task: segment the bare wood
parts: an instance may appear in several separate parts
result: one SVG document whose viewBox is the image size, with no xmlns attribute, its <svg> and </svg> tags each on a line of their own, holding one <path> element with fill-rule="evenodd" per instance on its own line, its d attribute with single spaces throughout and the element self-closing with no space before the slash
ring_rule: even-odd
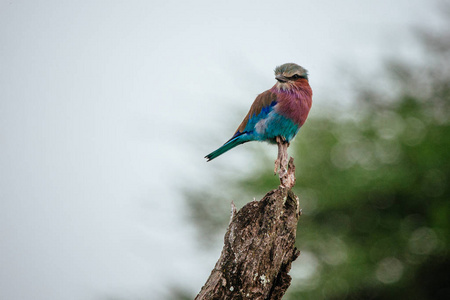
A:
<svg viewBox="0 0 450 300">
<path fill-rule="evenodd" d="M 232 203 L 232 218 L 224 238 L 224 246 L 220 257 L 205 284 L 195 299 L 199 300 L 222 299 L 265 299 L 269 300 L 281 299 L 291 282 L 291 278 L 288 274 L 292 262 L 298 257 L 300 253 L 295 246 L 297 223 L 300 216 L 298 197 L 288 188 L 281 186 L 279 188 L 270 192 L 260 201 L 253 201 L 247 204 L 236 213 Z M 289 169 L 294 169 L 292 158 Z"/>
</svg>

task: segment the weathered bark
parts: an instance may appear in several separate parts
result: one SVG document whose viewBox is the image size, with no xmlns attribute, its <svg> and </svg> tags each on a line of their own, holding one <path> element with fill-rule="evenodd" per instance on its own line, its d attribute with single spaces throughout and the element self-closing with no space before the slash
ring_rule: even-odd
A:
<svg viewBox="0 0 450 300">
<path fill-rule="evenodd" d="M 297 223 L 300 216 L 298 197 L 290 190 L 295 181 L 293 159 L 291 158 L 288 171 L 280 175 L 281 184 L 279 188 L 266 194 L 262 200 L 250 202 L 237 212 L 233 205 L 231 220 L 224 239 L 224 245 L 221 255 L 205 284 L 195 299 L 199 300 L 210 299 L 281 299 L 291 282 L 291 278 L 288 274 L 292 262 L 298 257 L 300 253 L 295 246 Z M 285 181 L 283 185 L 283 175 Z"/>
</svg>

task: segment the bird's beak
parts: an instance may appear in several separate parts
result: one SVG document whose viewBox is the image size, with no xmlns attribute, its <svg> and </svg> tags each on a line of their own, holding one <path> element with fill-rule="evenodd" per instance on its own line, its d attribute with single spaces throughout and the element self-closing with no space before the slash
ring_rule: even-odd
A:
<svg viewBox="0 0 450 300">
<path fill-rule="evenodd" d="M 277 75 L 275 78 L 276 80 L 282 83 L 283 83 L 288 81 L 286 77 L 280 74 L 281 75 Z"/>
</svg>

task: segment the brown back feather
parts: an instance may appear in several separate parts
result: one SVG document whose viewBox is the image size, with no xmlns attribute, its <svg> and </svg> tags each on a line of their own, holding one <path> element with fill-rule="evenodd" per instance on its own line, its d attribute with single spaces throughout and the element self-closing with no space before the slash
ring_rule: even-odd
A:
<svg viewBox="0 0 450 300">
<path fill-rule="evenodd" d="M 269 90 L 266 91 L 258 95 L 252 105 L 248 113 L 240 125 L 237 129 L 234 135 L 236 135 L 238 132 L 241 133 L 243 132 L 250 118 L 254 115 L 258 115 L 264 107 L 268 106 L 274 101 L 276 101 L 277 97 L 275 93 L 274 93 Z"/>
</svg>

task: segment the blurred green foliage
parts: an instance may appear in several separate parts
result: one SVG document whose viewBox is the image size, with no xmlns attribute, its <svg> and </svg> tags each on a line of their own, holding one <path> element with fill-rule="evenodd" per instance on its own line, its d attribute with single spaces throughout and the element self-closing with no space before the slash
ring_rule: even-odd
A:
<svg viewBox="0 0 450 300">
<path fill-rule="evenodd" d="M 386 64 L 386 73 L 379 75 L 385 79 L 385 84 L 379 85 L 369 78 L 366 83 L 355 88 L 357 102 L 345 107 L 345 113 L 337 112 L 309 119 L 289 151 L 295 159 L 297 170 L 297 183 L 294 190 L 299 197 L 303 211 L 297 234 L 297 246 L 302 253 L 293 272 L 293 281 L 285 299 L 450 299 L 450 38 L 450 34 L 419 32 L 425 58 L 424 63 L 395 61 Z M 273 164 L 272 158 L 262 158 L 260 169 L 254 170 L 254 177 L 225 184 L 223 197 L 190 193 L 188 198 L 194 218 L 205 233 L 214 228 L 225 228 L 228 218 L 218 206 L 229 206 L 230 199 L 251 199 L 278 186 L 277 178 L 266 169 Z"/>
</svg>

